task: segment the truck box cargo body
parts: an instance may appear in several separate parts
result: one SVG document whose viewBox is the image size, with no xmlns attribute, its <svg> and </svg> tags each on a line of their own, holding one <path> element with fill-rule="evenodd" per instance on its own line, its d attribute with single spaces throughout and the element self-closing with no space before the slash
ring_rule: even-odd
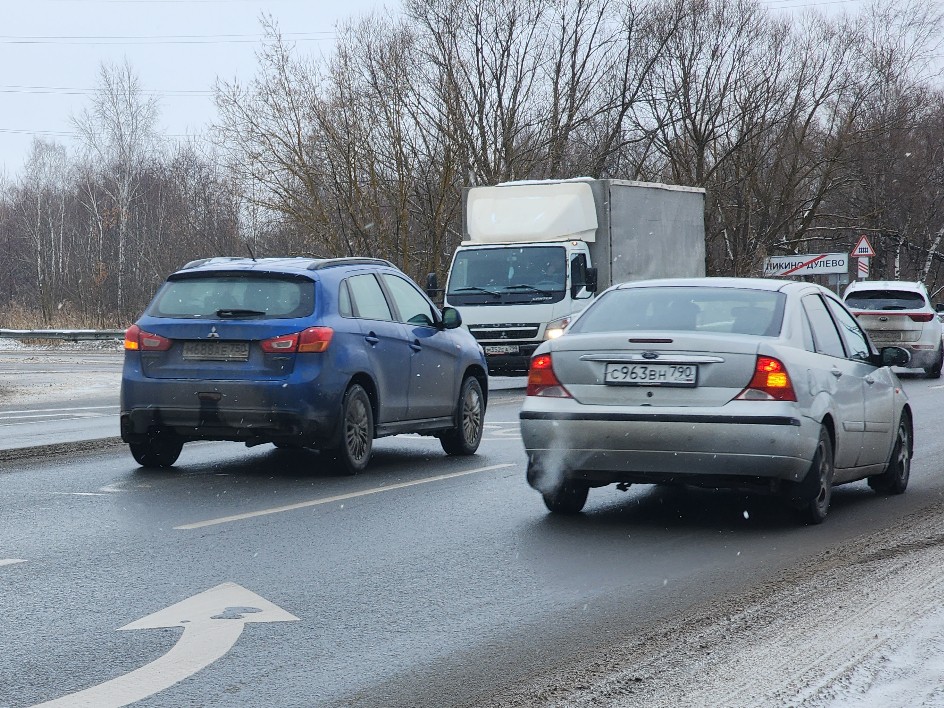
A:
<svg viewBox="0 0 944 708">
<path fill-rule="evenodd" d="M 445 302 L 459 309 L 466 325 L 485 350 L 491 373 L 526 373 L 534 349 L 547 338 L 559 335 L 570 319 L 610 284 L 647 278 L 704 276 L 705 272 L 704 189 L 620 180 L 576 179 L 572 180 L 515 182 L 465 189 L 463 196 L 464 240 L 455 253 L 447 280 Z"/>
</svg>

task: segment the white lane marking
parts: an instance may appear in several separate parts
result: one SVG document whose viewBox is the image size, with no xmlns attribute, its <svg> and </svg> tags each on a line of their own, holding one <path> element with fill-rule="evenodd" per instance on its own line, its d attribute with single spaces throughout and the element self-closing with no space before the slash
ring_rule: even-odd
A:
<svg viewBox="0 0 944 708">
<path fill-rule="evenodd" d="M 7 422 L 0 418 L 0 426 L 5 427 L 12 427 L 26 425 L 34 425 L 36 420 L 42 418 L 46 419 L 75 420 L 89 420 L 97 418 L 104 418 L 117 416 L 117 412 L 113 414 L 104 413 L 71 415 L 59 414 L 44 416 L 34 416 L 28 420 L 20 419 L 11 419 L 17 422 Z"/>
<path fill-rule="evenodd" d="M 86 496 L 96 496 L 100 497 L 107 496 L 109 495 L 101 493 L 83 492 L 53 492 L 54 495 L 63 495 Z"/>
<path fill-rule="evenodd" d="M 109 405 L 95 406 L 81 406 L 62 408 L 46 408 L 23 410 L 14 410 L 0 411 L 0 415 L 14 415 L 38 413 L 68 412 L 71 411 L 82 411 L 101 410 L 116 409 L 120 406 L 113 404 Z"/>
<path fill-rule="evenodd" d="M 944 385 L 934 385 L 927 388 L 932 389 L 940 389 L 944 388 Z"/>
<path fill-rule="evenodd" d="M 0 566 L 12 565 L 20 563 L 26 562 L 25 559 L 0 559 Z"/>
<path fill-rule="evenodd" d="M 99 492 L 112 493 L 119 493 L 125 491 L 124 486 L 125 482 L 118 482 L 113 484 L 103 486 L 99 488 Z"/>
<path fill-rule="evenodd" d="M 238 521 L 336 502 L 383 492 L 388 492 L 413 486 L 435 482 L 483 472 L 516 466 L 511 463 L 507 463 L 453 473 L 445 474 L 423 479 L 364 490 L 350 493 L 251 512 L 223 517 L 174 527 L 175 530 L 192 530 L 232 522 Z"/>
<path fill-rule="evenodd" d="M 118 631 L 129 630 L 183 627 L 183 634 L 168 652 L 154 661 L 129 673 L 93 687 L 36 706 L 46 708 L 120 708 L 162 691 L 205 668 L 226 654 L 239 638 L 247 622 L 298 622 L 298 618 L 238 584 L 224 583 L 122 627 Z"/>
</svg>

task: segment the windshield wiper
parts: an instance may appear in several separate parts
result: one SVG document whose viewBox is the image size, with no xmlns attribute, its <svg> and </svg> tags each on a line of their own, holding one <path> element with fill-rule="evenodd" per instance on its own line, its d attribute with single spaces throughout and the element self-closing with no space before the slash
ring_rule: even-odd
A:
<svg viewBox="0 0 944 708">
<path fill-rule="evenodd" d="M 468 286 L 466 287 L 457 288 L 454 292 L 458 292 L 473 291 L 485 293 L 491 295 L 495 297 L 499 297 L 500 295 L 498 292 L 485 288 L 477 286 Z"/>
<path fill-rule="evenodd" d="M 506 286 L 506 290 L 525 289 L 548 296 L 553 296 L 554 292 L 539 288 L 529 284 L 518 284 L 514 285 Z"/>
<path fill-rule="evenodd" d="M 223 308 L 216 311 L 216 316 L 223 318 L 252 317 L 261 316 L 265 316 L 267 313 L 263 311 L 235 308 Z"/>
</svg>

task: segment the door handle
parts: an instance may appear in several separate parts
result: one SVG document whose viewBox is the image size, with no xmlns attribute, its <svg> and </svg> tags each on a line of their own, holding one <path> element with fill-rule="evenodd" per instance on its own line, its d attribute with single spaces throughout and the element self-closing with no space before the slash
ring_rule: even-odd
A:
<svg viewBox="0 0 944 708">
<path fill-rule="evenodd" d="M 378 336 L 373 332 L 371 332 L 365 335 L 365 339 L 368 343 L 372 345 L 376 345 L 380 340 Z"/>
<path fill-rule="evenodd" d="M 832 368 L 831 372 L 834 377 L 839 378 L 843 375 L 842 371 L 836 368 Z"/>
<path fill-rule="evenodd" d="M 410 344 L 410 348 L 415 352 L 417 352 L 421 351 L 422 347 L 422 346 L 417 338 Z"/>
</svg>

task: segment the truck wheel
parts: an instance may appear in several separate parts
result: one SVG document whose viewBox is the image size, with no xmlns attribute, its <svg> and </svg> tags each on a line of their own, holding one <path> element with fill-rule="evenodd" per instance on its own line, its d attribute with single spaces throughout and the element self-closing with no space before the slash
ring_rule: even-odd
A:
<svg viewBox="0 0 944 708">
<path fill-rule="evenodd" d="M 149 433 L 144 441 L 129 443 L 130 452 L 137 463 L 143 467 L 150 468 L 164 468 L 171 467 L 177 460 L 182 450 L 183 442 L 175 434 L 164 432 Z"/>
<path fill-rule="evenodd" d="M 549 511 L 554 513 L 570 515 L 579 513 L 587 501 L 589 489 L 588 485 L 572 481 L 563 481 L 552 490 L 541 495 Z"/>
<path fill-rule="evenodd" d="M 891 495 L 903 493 L 906 489 L 909 481 L 911 461 L 911 426 L 907 416 L 903 415 L 899 425 L 897 436 L 886 469 L 882 474 L 869 477 L 867 481 L 870 487 L 878 493 Z"/>
<path fill-rule="evenodd" d="M 819 524 L 823 522 L 827 515 L 831 499 L 832 484 L 834 471 L 834 461 L 832 444 L 828 432 L 825 427 L 821 427 L 820 435 L 811 465 L 804 479 L 796 485 L 793 497 L 794 504 L 809 524 Z"/>
<path fill-rule="evenodd" d="M 358 384 L 353 384 L 347 390 L 342 401 L 340 421 L 341 439 L 338 447 L 325 451 L 330 459 L 340 466 L 345 473 L 352 475 L 359 473 L 365 469 L 371 457 L 374 434 L 373 414 L 369 398 L 363 387 Z"/>
<path fill-rule="evenodd" d="M 443 449 L 448 455 L 471 455 L 475 453 L 480 443 L 483 431 L 484 411 L 484 401 L 480 384 L 474 376 L 467 376 L 462 384 L 457 405 L 457 427 L 445 433 L 441 434 L 439 438 Z"/>
</svg>

